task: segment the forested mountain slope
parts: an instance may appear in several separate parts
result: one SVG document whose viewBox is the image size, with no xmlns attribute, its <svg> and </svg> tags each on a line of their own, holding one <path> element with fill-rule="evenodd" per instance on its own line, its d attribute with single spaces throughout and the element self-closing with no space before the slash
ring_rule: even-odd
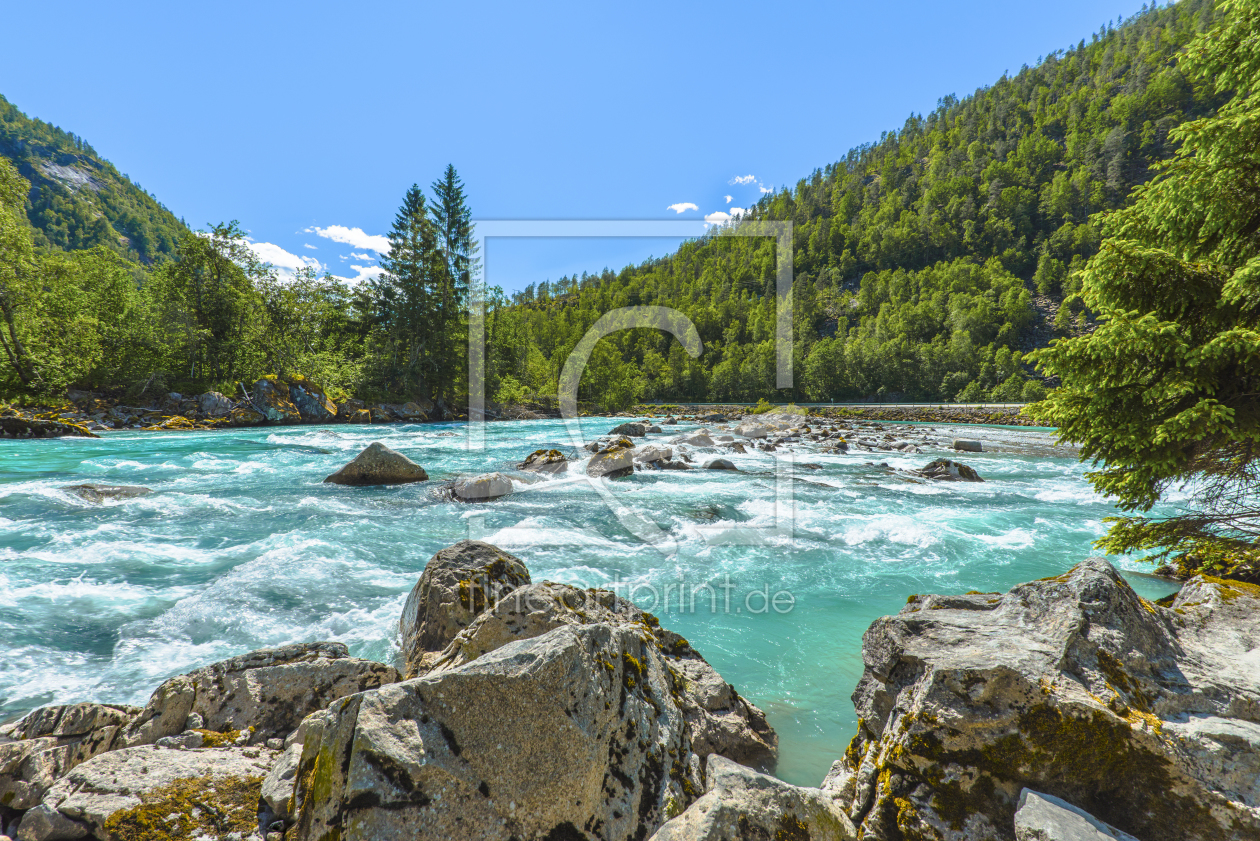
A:
<svg viewBox="0 0 1260 841">
<path fill-rule="evenodd" d="M 36 246 L 76 251 L 101 245 L 132 259 L 147 263 L 173 254 L 180 235 L 188 228 L 158 201 L 97 155 L 90 145 L 80 137 L 37 119 L 31 119 L 0 95 L 0 156 L 7 157 L 31 184 L 25 212 L 36 232 Z"/>
<path fill-rule="evenodd" d="M 1152 8 L 965 98 L 944 97 L 936 110 L 814 172 L 791 189 L 769 195 L 750 210 L 750 218 L 794 222 L 796 392 L 779 398 L 840 399 L 879 395 L 951 400 L 1034 398 L 1043 391 L 1022 362 L 1022 353 L 1055 337 L 1090 329 L 1074 273 L 1099 248 L 1100 227 L 1092 215 L 1123 206 L 1133 188 L 1150 178 L 1152 165 L 1171 156 L 1170 128 L 1214 111 L 1223 96 L 1189 82 L 1177 63 L 1178 51 L 1220 16 L 1210 0 L 1184 0 L 1173 7 Z M 656 331 L 629 331 L 603 341 L 583 382 L 584 394 L 659 399 L 751 400 L 774 396 L 774 251 L 770 241 L 728 237 L 719 231 L 638 267 L 531 287 L 497 307 L 491 317 L 492 360 L 506 390 L 551 390 L 568 351 L 602 312 L 627 303 L 678 307 L 695 322 L 706 345 L 701 360 L 689 360 L 675 341 Z"/>
</svg>

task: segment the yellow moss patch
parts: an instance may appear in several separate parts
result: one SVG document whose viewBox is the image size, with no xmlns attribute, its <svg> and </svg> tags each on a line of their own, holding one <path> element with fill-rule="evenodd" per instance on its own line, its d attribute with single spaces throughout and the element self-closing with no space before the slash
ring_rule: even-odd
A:
<svg viewBox="0 0 1260 841">
<path fill-rule="evenodd" d="M 143 796 L 140 805 L 113 814 L 106 821 L 105 828 L 110 838 L 119 841 L 183 841 L 197 837 L 222 838 L 232 835 L 243 838 L 257 829 L 257 816 L 262 777 L 227 778 L 208 776 L 178 779 Z"/>
<path fill-rule="evenodd" d="M 203 738 L 203 747 L 208 748 L 214 748 L 234 745 L 240 734 L 240 730 L 231 730 L 222 732 L 200 729 L 195 731 L 201 734 Z"/>
</svg>

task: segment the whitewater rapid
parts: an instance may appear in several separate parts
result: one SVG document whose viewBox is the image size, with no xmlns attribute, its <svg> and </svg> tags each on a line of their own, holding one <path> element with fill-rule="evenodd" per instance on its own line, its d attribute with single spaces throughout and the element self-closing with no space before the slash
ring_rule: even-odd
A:
<svg viewBox="0 0 1260 841">
<path fill-rule="evenodd" d="M 345 642 L 355 655 L 392 662 L 397 653 L 396 622 L 407 594 L 434 551 L 464 538 L 485 539 L 521 557 L 537 580 L 617 588 L 685 637 L 744 695 L 764 709 L 780 737 L 780 777 L 816 786 L 856 729 L 850 695 L 861 673 L 861 633 L 879 615 L 896 612 L 911 593 L 1004 590 L 1021 581 L 1057 574 L 1087 556 L 1115 507 L 1091 491 L 1072 452 L 1054 447 L 1050 432 L 1020 429 L 936 427 L 934 438 L 983 437 L 987 452 L 958 456 L 985 477 L 985 483 L 913 484 L 871 462 L 909 470 L 947 453 L 941 446 L 919 454 L 877 453 L 822 454 L 806 446 L 783 462 L 768 453 L 723 454 L 742 471 L 645 471 L 606 483 L 616 503 L 655 525 L 674 552 L 638 540 L 580 475 L 535 481 L 520 473 L 514 495 L 479 506 L 450 502 L 437 488 L 455 475 L 510 469 L 534 449 L 555 447 L 584 458 L 559 420 L 487 424 L 483 438 L 456 424 L 268 428 L 186 433 L 110 433 L 101 438 L 0 442 L 0 722 L 43 704 L 89 700 L 142 703 L 161 679 L 254 648 L 318 639 Z M 433 481 L 416 485 L 358 488 L 322 484 L 322 479 L 377 439 L 424 465 Z M 153 494 L 93 505 L 59 489 L 83 482 L 143 485 Z M 1135 573 L 1129 579 L 1147 596 L 1161 596 L 1173 588 Z M 583 419 L 585 441 L 609 431 L 616 419 Z M 1150 566 L 1126 560 L 1119 565 L 1137 573 Z M 686 423 L 666 429 L 673 435 L 699 427 Z"/>
</svg>

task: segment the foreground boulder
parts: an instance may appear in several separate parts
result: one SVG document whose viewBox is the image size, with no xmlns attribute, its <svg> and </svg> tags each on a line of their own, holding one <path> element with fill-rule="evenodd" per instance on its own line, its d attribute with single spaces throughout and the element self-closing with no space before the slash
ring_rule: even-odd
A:
<svg viewBox="0 0 1260 841">
<path fill-rule="evenodd" d="M 856 837 L 852 823 L 834 799 L 820 789 L 796 787 L 716 755 L 709 758 L 706 767 L 707 786 L 705 794 L 680 815 L 664 825 L 651 837 L 651 841 L 734 841 L 738 839 L 776 839 L 808 841 L 850 841 Z"/>
<path fill-rule="evenodd" d="M 121 746 L 121 733 L 140 711 L 138 707 L 89 703 L 43 707 L 0 729 L 0 807 L 19 811 L 34 807 L 56 780 L 78 765 L 97 755 Z"/>
<path fill-rule="evenodd" d="M 975 470 L 967 465 L 947 459 L 939 459 L 914 472 L 917 475 L 933 480 L 944 481 L 955 481 L 978 482 L 984 481 Z"/>
<path fill-rule="evenodd" d="M 92 503 L 101 503 L 107 500 L 136 498 L 146 496 L 151 493 L 151 489 L 141 486 L 107 485 L 93 484 L 89 483 L 62 487 L 61 490 Z"/>
<path fill-rule="evenodd" d="M 511 494 L 513 490 L 512 481 L 502 473 L 495 472 L 476 476 L 458 478 L 452 485 L 452 492 L 456 499 L 467 502 L 476 502 L 493 500 Z"/>
<path fill-rule="evenodd" d="M 530 583 L 529 571 L 519 559 L 490 544 L 478 541 L 462 541 L 436 553 L 428 562 L 419 580 L 408 596 L 399 625 L 399 630 L 406 677 L 411 678 L 425 671 L 455 637 L 488 607 L 519 586 Z"/>
<path fill-rule="evenodd" d="M 309 736 L 297 777 L 301 809 L 293 836 L 300 841 L 407 838 L 412 839 L 643 839 L 700 793 L 699 761 L 692 755 L 682 714 L 673 698 L 668 670 L 654 645 L 629 628 L 595 625 L 558 628 L 536 638 L 511 643 L 461 667 L 352 696 L 335 704 L 317 746 Z"/>
<path fill-rule="evenodd" d="M 617 478 L 633 473 L 634 467 L 633 457 L 634 446 L 630 439 L 625 437 L 620 437 L 601 447 L 597 450 L 588 463 L 587 474 L 594 477 Z"/>
<path fill-rule="evenodd" d="M 424 468 L 402 454 L 379 442 L 373 442 L 349 463 L 324 479 L 325 483 L 359 486 L 400 484 L 427 481 L 428 475 Z"/>
<path fill-rule="evenodd" d="M 568 467 L 568 461 L 562 452 L 556 449 L 541 449 L 533 452 L 517 467 L 522 471 L 541 474 L 554 475 L 566 472 Z"/>
<path fill-rule="evenodd" d="M 899 615 L 876 620 L 862 640 L 865 672 L 853 696 L 860 724 L 857 736 L 823 785 L 844 801 L 863 838 L 1013 839 L 1014 815 L 1024 787 L 1054 796 L 1143 841 L 1184 841 L 1260 837 L 1260 670 L 1254 665 L 1260 645 L 1260 586 L 1193 578 L 1164 607 L 1141 599 L 1104 559 L 1089 559 L 1061 576 L 1017 586 L 1008 593 L 913 597 Z"/>
<path fill-rule="evenodd" d="M 705 470 L 717 470 L 736 471 L 737 467 L 729 460 L 725 458 L 718 457 L 706 461 L 702 466 Z"/>
<path fill-rule="evenodd" d="M 537 637 L 561 627 L 580 627 L 598 624 L 629 628 L 654 645 L 664 660 L 672 682 L 674 699 L 684 714 L 694 752 L 701 758 L 715 752 L 747 765 L 771 771 L 776 763 L 777 737 L 761 710 L 744 699 L 681 637 L 661 627 L 657 618 L 608 590 L 587 590 L 552 582 L 526 584 L 501 597 L 461 631 L 432 663 L 430 675 L 460 667 L 515 641 Z"/>
<path fill-rule="evenodd" d="M 126 746 L 148 745 L 193 728 L 217 733 L 244 734 L 243 742 L 256 744 L 289 735 L 307 715 L 321 709 L 340 697 L 397 681 L 401 677 L 393 667 L 371 661 L 349 657 L 345 644 L 327 642 L 298 644 L 259 650 L 223 661 L 168 680 L 158 687 L 143 710 L 130 722 L 121 737 Z"/>
<path fill-rule="evenodd" d="M 41 804 L 21 817 L 17 841 L 67 841 L 90 835 L 98 839 L 216 838 L 244 838 L 258 830 L 258 805 L 262 781 L 275 754 L 265 749 L 215 749 L 192 751 L 138 746 L 99 755 L 73 769 L 47 792 Z"/>
<path fill-rule="evenodd" d="M 978 453 L 983 452 L 983 445 L 980 440 L 970 439 L 955 439 L 952 443 L 953 450 Z"/>
</svg>

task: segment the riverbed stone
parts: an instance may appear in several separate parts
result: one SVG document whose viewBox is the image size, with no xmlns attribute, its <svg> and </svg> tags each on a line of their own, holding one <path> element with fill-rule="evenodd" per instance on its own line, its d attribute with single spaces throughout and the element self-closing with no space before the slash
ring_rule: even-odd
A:
<svg viewBox="0 0 1260 841">
<path fill-rule="evenodd" d="M 664 824 L 649 841 L 734 841 L 738 839 L 800 839 L 804 841 L 851 841 L 856 835 L 852 822 L 833 798 L 820 789 L 794 786 L 715 754 L 708 758 L 706 766 L 707 792 L 681 814 Z"/>
<path fill-rule="evenodd" d="M 260 650 L 225 660 L 164 681 L 155 691 L 144 709 L 127 727 L 122 736 L 127 746 L 150 745 L 165 737 L 183 733 L 191 716 L 197 716 L 204 729 L 216 735 L 228 732 L 233 740 L 243 731 L 247 743 L 260 744 L 271 738 L 283 738 L 295 729 L 306 715 L 323 708 L 339 697 L 400 680 L 400 675 L 392 666 L 351 657 L 343 643 L 324 642 L 296 644 Z"/>
<path fill-rule="evenodd" d="M 46 793 L 40 805 L 23 816 L 18 831 L 18 841 L 63 841 L 88 835 L 101 839 L 120 839 L 158 836 L 143 835 L 144 827 L 166 826 L 172 837 L 227 837 L 235 831 L 241 839 L 257 829 L 259 790 L 275 753 L 264 748 L 183 750 L 146 746 L 122 749 L 99 755 L 73 769 Z"/>
<path fill-rule="evenodd" d="M 399 624 L 399 630 L 406 677 L 411 678 L 425 671 L 455 637 L 489 606 L 519 586 L 530 583 L 530 572 L 519 559 L 493 545 L 478 541 L 462 541 L 436 553 L 427 563 L 421 576 L 409 594 Z"/>
<path fill-rule="evenodd" d="M 317 748 L 305 750 L 298 776 L 303 803 L 293 835 L 296 841 L 392 839 L 565 839 L 596 838 L 617 841 L 646 837 L 700 793 L 699 760 L 692 755 L 682 714 L 672 697 L 670 676 L 656 647 L 629 628 L 595 624 L 557 628 L 539 637 L 512 642 L 458 668 L 352 696 L 334 704 Z"/>
<path fill-rule="evenodd" d="M 711 447 L 715 446 L 715 442 L 707 433 L 700 432 L 678 436 L 670 440 L 672 444 L 685 444 L 694 447 Z"/>
<path fill-rule="evenodd" d="M 976 838 L 1013 839 L 1014 814 L 1023 788 L 1055 796 L 1144 841 L 1203 841 L 1260 835 L 1260 587 L 1199 577 L 1187 582 L 1175 596 L 1156 605 L 1138 596 L 1109 563 L 1095 557 L 1058 576 L 1020 585 L 1005 594 L 913 597 L 898 615 L 877 620 L 863 636 L 864 674 L 853 696 L 860 724 L 858 734 L 823 786 L 845 802 L 864 839 L 899 839 L 911 834 L 954 841 Z"/>
<path fill-rule="evenodd" d="M 488 501 L 509 495 L 513 492 L 513 486 L 509 477 L 502 473 L 496 472 L 470 477 L 462 477 L 454 481 L 452 485 L 452 492 L 456 499 L 466 502 L 477 502 Z"/>
<path fill-rule="evenodd" d="M 952 443 L 952 448 L 959 451 L 980 453 L 983 452 L 983 445 L 980 440 L 970 439 L 954 439 Z"/>
<path fill-rule="evenodd" d="M 760 709 L 740 696 L 686 640 L 661 626 L 656 617 L 608 590 L 582 589 L 554 582 L 538 582 L 521 586 L 497 601 L 457 635 L 433 663 L 429 675 L 460 667 L 513 641 L 537 637 L 561 627 L 581 627 L 598 623 L 629 628 L 654 645 L 664 660 L 672 682 L 674 698 L 685 716 L 693 751 L 702 758 L 716 752 L 742 763 L 768 771 L 774 768 L 777 756 L 777 736 Z"/>
<path fill-rule="evenodd" d="M 359 486 L 400 484 L 427 481 L 428 475 L 424 468 L 407 457 L 378 441 L 372 443 L 350 462 L 324 479 L 325 483 Z"/>
<path fill-rule="evenodd" d="M 668 446 L 661 445 L 647 444 L 636 449 L 633 455 L 634 461 L 642 463 L 667 462 L 671 460 L 673 456 L 673 448 Z"/>
</svg>

